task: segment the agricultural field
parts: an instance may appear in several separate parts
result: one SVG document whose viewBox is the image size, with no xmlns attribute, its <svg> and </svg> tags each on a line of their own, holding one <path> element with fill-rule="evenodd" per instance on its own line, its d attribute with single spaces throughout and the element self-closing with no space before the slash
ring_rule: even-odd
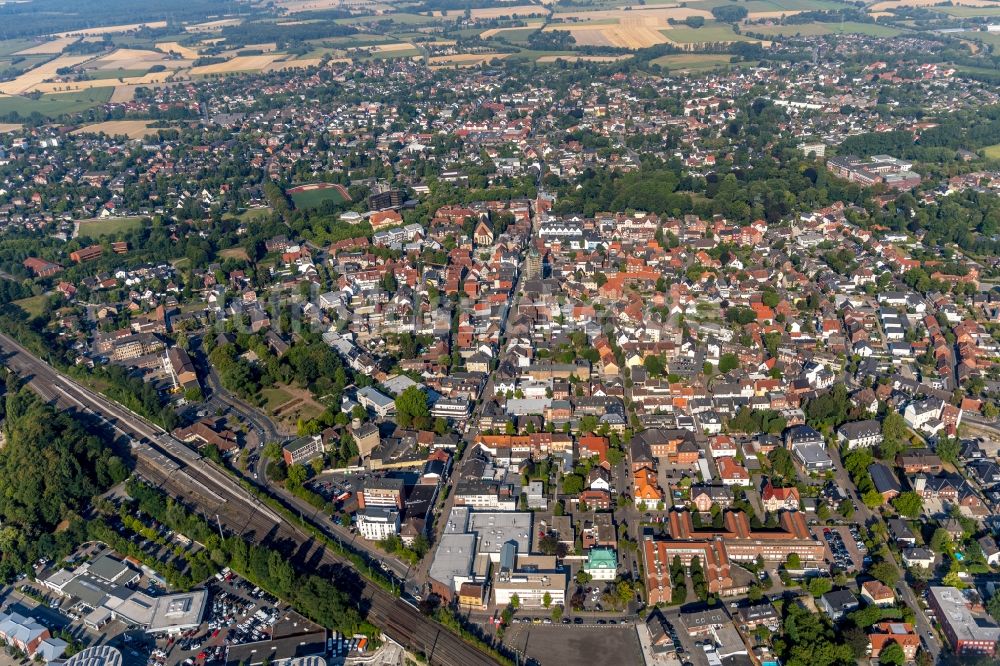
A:
<svg viewBox="0 0 1000 666">
<path fill-rule="evenodd" d="M 260 71 L 266 68 L 279 58 L 281 54 L 264 54 L 253 56 L 238 56 L 222 63 L 193 67 L 189 72 L 192 77 L 252 71 Z"/>
<path fill-rule="evenodd" d="M 681 72 L 698 73 L 712 70 L 718 67 L 729 67 L 732 56 L 721 54 L 672 54 L 655 59 L 650 63 L 661 66 L 671 72 Z"/>
<path fill-rule="evenodd" d="M 576 62 L 580 61 L 589 62 L 602 62 L 600 63 L 614 62 L 632 57 L 629 55 L 605 56 L 577 55 L 545 55 L 539 56 L 535 61 L 539 63 L 552 63 L 561 60 L 568 62 Z"/>
<path fill-rule="evenodd" d="M 984 148 L 983 151 L 984 155 L 989 159 L 993 159 L 1000 160 L 1000 144 L 996 144 Z"/>
<path fill-rule="evenodd" d="M 148 72 L 144 69 L 123 69 L 105 69 L 89 70 L 87 73 L 88 78 L 92 80 L 110 80 L 141 77 Z"/>
<path fill-rule="evenodd" d="M 41 54 L 45 55 L 62 53 L 65 47 L 77 41 L 77 37 L 64 37 L 46 41 L 23 49 L 16 52 L 16 55 L 37 55 Z M 16 42 L 21 40 L 12 40 Z"/>
<path fill-rule="evenodd" d="M 491 19 L 509 17 L 523 17 L 545 15 L 549 10 L 538 5 L 503 5 L 503 6 L 487 8 L 475 8 L 470 10 L 470 15 L 472 19 Z M 434 16 L 453 16 L 461 12 L 450 11 L 446 14 L 441 11 L 437 11 Z"/>
<path fill-rule="evenodd" d="M 43 82 L 55 78 L 57 70 L 66 67 L 71 67 L 90 60 L 92 56 L 86 55 L 70 56 L 62 55 L 22 74 L 13 80 L 0 83 L 0 92 L 12 95 L 18 95 L 40 89 Z"/>
<path fill-rule="evenodd" d="M 6 116 L 12 113 L 16 113 L 23 117 L 35 113 L 52 118 L 65 114 L 70 114 L 80 112 L 107 103 L 111 96 L 114 89 L 110 86 L 90 88 L 86 90 L 64 93 L 47 94 L 35 99 L 19 96 L 6 95 L 0 96 L 0 116 Z"/>
<path fill-rule="evenodd" d="M 483 39 L 493 39 L 491 38 L 502 39 L 516 45 L 526 45 L 530 36 L 538 30 L 540 26 L 534 27 L 525 27 L 505 29 L 491 29 L 483 32 L 480 36 Z"/>
<path fill-rule="evenodd" d="M 930 7 L 941 4 L 941 0 L 884 0 L 874 4 L 869 7 L 869 12 L 875 12 L 890 11 L 893 9 L 901 7 Z M 1000 7 L 1000 3 L 998 3 L 993 0 L 952 0 L 953 7 L 945 7 L 935 8 L 943 11 L 950 10 L 959 10 L 963 8 L 983 8 L 983 10 L 994 9 Z M 980 13 L 976 13 L 972 15 L 985 15 Z"/>
<path fill-rule="evenodd" d="M 296 209 L 311 208 L 319 207 L 324 201 L 333 201 L 337 203 L 347 202 L 351 200 L 344 187 L 326 183 L 315 183 L 293 187 L 287 190 L 286 194 L 291 197 Z"/>
<path fill-rule="evenodd" d="M 112 136 L 124 135 L 134 139 L 140 139 L 146 136 L 155 135 L 157 131 L 156 129 L 150 129 L 150 122 L 141 120 L 121 120 L 117 121 L 110 121 L 83 126 L 73 131 L 73 134 L 92 133 L 102 133 Z"/>
<path fill-rule="evenodd" d="M 158 42 L 154 46 L 165 53 L 175 53 L 179 55 L 183 58 L 193 60 L 198 58 L 199 54 L 197 50 L 190 47 L 180 45 L 178 42 Z"/>
<path fill-rule="evenodd" d="M 8 56 L 37 46 L 41 43 L 35 39 L 12 39 L 0 41 L 0 56 Z"/>
<path fill-rule="evenodd" d="M 1000 49 L 1000 33 L 993 33 L 982 31 L 978 31 L 974 32 L 968 32 L 960 33 L 961 37 L 982 42 L 982 43 L 993 46 L 996 49 Z"/>
<path fill-rule="evenodd" d="M 988 17 L 995 17 L 1000 16 L 1000 4 L 995 3 L 990 6 L 981 6 L 977 7 L 967 6 L 954 6 L 935 8 L 947 14 L 959 18 Z"/>
<path fill-rule="evenodd" d="M 901 30 L 889 26 L 874 24 L 853 22 L 833 23 L 826 23 L 812 22 L 814 23 L 765 26 L 748 25 L 743 28 L 747 32 L 757 33 L 772 36 L 782 36 L 786 37 L 799 36 L 814 36 L 834 34 L 858 34 L 876 37 L 892 37 L 902 34 Z"/>
<path fill-rule="evenodd" d="M 78 223 L 78 236 L 86 236 L 92 238 L 98 238 L 104 236 L 116 236 L 120 233 L 132 231 L 141 228 L 143 218 L 137 216 L 127 217 L 95 218 L 88 220 L 83 220 Z"/>
<path fill-rule="evenodd" d="M 164 28 L 168 25 L 166 21 L 152 21 L 152 22 L 91 28 L 56 33 L 55 37 L 78 36 L 101 36 L 109 34 L 124 33 L 135 31 L 143 27 L 156 28 Z"/>
<path fill-rule="evenodd" d="M 746 36 L 735 33 L 729 24 L 710 22 L 699 28 L 694 28 L 684 25 L 676 26 L 662 32 L 670 41 L 682 44 L 690 44 L 720 42 L 751 41 L 759 41 Z"/>
<path fill-rule="evenodd" d="M 755 14 L 761 14 L 818 10 L 832 10 L 845 8 L 847 3 L 830 0 L 750 0 L 739 3 L 746 8 L 752 19 Z M 717 7 L 731 4 L 731 0 L 695 0 L 688 3 L 688 6 L 708 10 Z"/>
<path fill-rule="evenodd" d="M 455 67 L 468 67 L 475 66 L 495 60 L 506 58 L 510 55 L 501 53 L 499 54 L 460 54 L 431 57 L 427 59 L 427 64 L 432 68 Z"/>
<path fill-rule="evenodd" d="M 650 7 L 625 11 L 621 9 L 558 13 L 554 15 L 564 21 L 547 25 L 545 31 L 565 30 L 570 32 L 579 46 L 610 46 L 633 49 L 645 48 L 670 41 L 670 37 L 664 32 L 672 27 L 668 20 L 680 21 L 690 16 L 699 16 L 709 21 L 712 17 L 707 10 L 688 7 Z"/>
</svg>

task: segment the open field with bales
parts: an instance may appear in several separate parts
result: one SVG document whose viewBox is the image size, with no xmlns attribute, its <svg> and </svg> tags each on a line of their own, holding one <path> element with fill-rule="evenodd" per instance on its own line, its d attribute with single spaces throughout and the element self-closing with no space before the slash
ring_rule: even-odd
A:
<svg viewBox="0 0 1000 666">
<path fill-rule="evenodd" d="M 124 135 L 134 139 L 139 139 L 151 135 L 155 135 L 158 130 L 150 129 L 150 122 L 141 120 L 119 120 L 92 124 L 83 126 L 73 131 L 73 134 L 92 133 L 102 133 L 112 136 Z"/>
</svg>

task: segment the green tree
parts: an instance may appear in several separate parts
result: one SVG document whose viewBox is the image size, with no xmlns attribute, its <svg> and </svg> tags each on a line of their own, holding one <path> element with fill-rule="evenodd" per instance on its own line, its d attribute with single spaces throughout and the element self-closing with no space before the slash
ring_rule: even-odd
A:
<svg viewBox="0 0 1000 666">
<path fill-rule="evenodd" d="M 897 666 L 902 666 L 906 661 L 904 650 L 897 642 L 891 641 L 878 653 L 878 661 L 880 665 L 885 664 L 893 664 Z"/>
<path fill-rule="evenodd" d="M 832 580 L 825 577 L 814 577 L 809 581 L 808 588 L 810 593 L 814 598 L 818 598 L 832 590 Z"/>
<path fill-rule="evenodd" d="M 735 353 L 725 353 L 720 357 L 719 364 L 719 372 L 724 374 L 736 369 L 739 368 L 739 359 Z"/>
<path fill-rule="evenodd" d="M 428 426 L 430 413 L 428 406 L 426 393 L 416 386 L 410 386 L 398 395 L 395 401 L 398 424 L 405 428 L 412 428 L 422 429 Z"/>
<path fill-rule="evenodd" d="M 893 507 L 903 516 L 910 518 L 917 518 L 922 512 L 922 497 L 917 493 L 913 491 L 907 491 L 902 493 L 892 500 Z"/>
<path fill-rule="evenodd" d="M 877 563 L 871 568 L 870 573 L 873 577 L 880 581 L 888 587 L 894 587 L 899 580 L 899 571 L 893 564 L 887 561 L 882 561 Z"/>
</svg>

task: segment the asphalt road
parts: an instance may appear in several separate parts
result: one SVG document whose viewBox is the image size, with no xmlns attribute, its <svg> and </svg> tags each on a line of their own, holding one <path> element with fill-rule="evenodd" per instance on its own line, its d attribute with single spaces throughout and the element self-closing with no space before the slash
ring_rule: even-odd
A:
<svg viewBox="0 0 1000 666">
<path fill-rule="evenodd" d="M 101 419 L 118 434 L 131 439 L 139 473 L 210 518 L 214 517 L 223 528 L 263 543 L 285 542 L 294 545 L 294 559 L 308 561 L 311 567 L 353 568 L 353 564 L 318 544 L 300 528 L 283 520 L 251 496 L 223 471 L 153 425 L 119 405 L 83 387 L 34 356 L 10 337 L 0 333 L 0 350 L 4 355 L 4 364 L 25 379 L 41 397 L 66 409 L 74 409 Z M 494 660 L 424 615 L 413 605 L 392 595 L 375 585 L 365 583 L 360 576 L 350 576 L 356 583 L 355 597 L 366 611 L 368 619 L 385 631 L 388 636 L 405 646 L 422 650 L 433 664 L 448 666 L 471 666 L 493 664 Z"/>
</svg>

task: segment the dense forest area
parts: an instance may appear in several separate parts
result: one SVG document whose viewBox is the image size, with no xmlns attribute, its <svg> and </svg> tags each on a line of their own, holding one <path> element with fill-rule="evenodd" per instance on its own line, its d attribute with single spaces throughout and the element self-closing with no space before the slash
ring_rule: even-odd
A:
<svg viewBox="0 0 1000 666">
<path fill-rule="evenodd" d="M 0 580 L 7 581 L 42 556 L 53 558 L 64 556 L 76 545 L 85 539 L 86 529 L 84 518 L 94 497 L 127 478 L 130 472 L 124 454 L 116 451 L 106 439 L 90 430 L 70 413 L 58 411 L 41 401 L 35 394 L 8 378 L 6 397 L 0 404 L 0 418 L 4 417 L 5 443 L 0 452 Z"/>
</svg>

